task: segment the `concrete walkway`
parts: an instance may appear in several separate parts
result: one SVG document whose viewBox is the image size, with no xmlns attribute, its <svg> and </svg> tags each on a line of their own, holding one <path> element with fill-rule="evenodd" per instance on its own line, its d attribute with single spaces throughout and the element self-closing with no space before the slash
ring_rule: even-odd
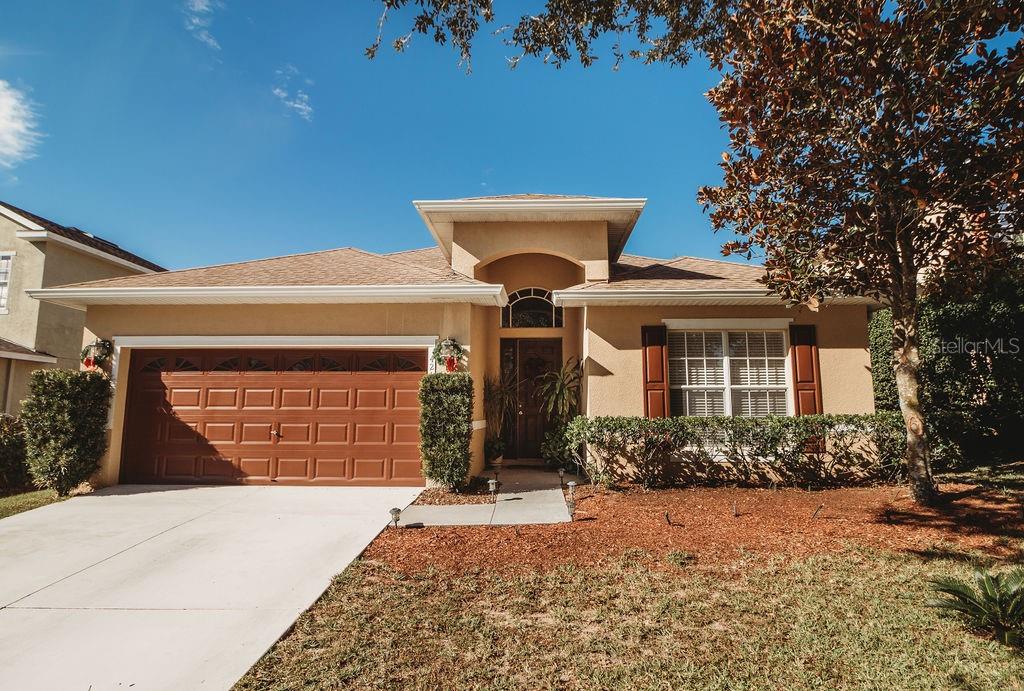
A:
<svg viewBox="0 0 1024 691">
<path fill-rule="evenodd" d="M 501 485 L 496 502 L 484 504 L 446 505 L 413 505 L 402 512 L 400 525 L 406 527 L 476 525 L 515 525 L 563 523 L 571 520 L 557 473 L 537 469 L 509 468 L 498 473 Z M 575 476 L 566 475 L 565 481 L 576 480 Z M 487 477 L 493 477 L 493 473 L 488 473 Z"/>
<path fill-rule="evenodd" d="M 239 487 L 119 486 L 0 520 L 0 689 L 82 691 L 178 689 L 229 689 L 386 525 L 390 507 L 404 507 L 421 492 L 420 488 Z"/>
</svg>

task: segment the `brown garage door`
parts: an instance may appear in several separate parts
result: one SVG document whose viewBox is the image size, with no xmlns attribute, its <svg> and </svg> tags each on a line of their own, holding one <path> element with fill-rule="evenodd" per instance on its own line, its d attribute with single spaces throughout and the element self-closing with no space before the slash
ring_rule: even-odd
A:
<svg viewBox="0 0 1024 691">
<path fill-rule="evenodd" d="M 328 350 L 324 351 L 215 350 L 133 350 L 121 481 L 137 483 L 206 483 L 372 485 L 423 485 L 418 448 L 418 384 L 426 370 L 426 352 Z"/>
</svg>

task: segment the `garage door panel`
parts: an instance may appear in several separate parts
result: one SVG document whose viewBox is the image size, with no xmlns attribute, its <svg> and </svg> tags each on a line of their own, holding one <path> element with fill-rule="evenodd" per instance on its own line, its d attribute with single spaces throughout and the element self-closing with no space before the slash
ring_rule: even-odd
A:
<svg viewBox="0 0 1024 691">
<path fill-rule="evenodd" d="M 199 408 L 201 399 L 201 390 L 198 388 L 181 388 L 175 387 L 168 389 L 166 397 L 167 402 L 173 407 L 182 409 L 189 408 Z"/>
<path fill-rule="evenodd" d="M 315 458 L 313 478 L 318 481 L 344 481 L 350 479 L 349 464 L 351 459 L 345 458 Z"/>
<path fill-rule="evenodd" d="M 238 407 L 239 393 L 238 388 L 209 388 L 207 391 L 206 409 L 229 409 L 233 410 Z"/>
<path fill-rule="evenodd" d="M 162 475 L 168 479 L 175 478 L 186 478 L 191 479 L 197 476 L 198 457 L 193 455 L 169 455 L 163 457 L 162 470 Z"/>
<path fill-rule="evenodd" d="M 399 410 L 412 410 L 419 411 L 418 389 L 414 388 L 395 388 L 393 393 L 394 409 Z"/>
<path fill-rule="evenodd" d="M 320 388 L 318 394 L 318 409 L 332 409 L 336 410 L 343 409 L 348 409 L 351 407 L 352 393 L 351 389 Z"/>
<path fill-rule="evenodd" d="M 396 445 L 410 445 L 418 447 L 420 440 L 418 428 L 418 424 L 414 423 L 408 424 L 397 423 L 393 425 L 393 439 L 392 443 Z"/>
<path fill-rule="evenodd" d="M 279 428 L 280 437 L 277 441 L 277 445 L 299 444 L 308 445 L 312 440 L 312 423 L 280 423 Z"/>
<path fill-rule="evenodd" d="M 275 390 L 272 388 L 244 388 L 242 396 L 242 410 L 265 409 L 274 409 Z"/>
<path fill-rule="evenodd" d="M 387 410 L 388 394 L 387 389 L 375 389 L 361 388 L 356 390 L 355 401 L 355 409 L 360 411 L 371 410 Z"/>
<path fill-rule="evenodd" d="M 422 479 L 420 458 L 412 459 L 404 459 L 398 458 L 392 459 L 392 479 L 396 480 L 413 481 Z"/>
<path fill-rule="evenodd" d="M 239 463 L 239 474 L 242 478 L 256 480 L 262 480 L 269 481 L 272 477 L 271 473 L 272 469 L 272 457 L 241 457 Z"/>
<path fill-rule="evenodd" d="M 234 443 L 236 440 L 237 423 L 233 422 L 206 422 L 203 427 L 203 436 L 208 443 L 215 444 Z"/>
<path fill-rule="evenodd" d="M 300 389 L 293 388 L 289 389 L 281 389 L 281 395 L 280 409 L 311 409 L 313 402 L 313 392 L 312 388 L 302 388 Z"/>
<path fill-rule="evenodd" d="M 273 442 L 272 432 L 274 428 L 273 421 L 264 421 L 260 422 L 243 422 L 241 426 L 240 444 L 269 444 Z"/>
<path fill-rule="evenodd" d="M 311 459 L 304 457 L 299 458 L 293 457 L 278 457 L 276 464 L 275 478 L 282 480 L 308 480 L 310 476 Z"/>
<path fill-rule="evenodd" d="M 132 351 L 129 408 L 122 466 L 123 480 L 141 482 L 224 482 L 292 484 L 421 485 L 418 425 L 418 384 L 425 368 L 426 354 L 346 351 L 223 352 L 217 351 Z"/>
<path fill-rule="evenodd" d="M 231 479 L 236 476 L 236 471 L 231 458 L 216 456 L 208 456 L 199 458 L 200 468 L 200 474 L 202 478 L 217 481 Z"/>
<path fill-rule="evenodd" d="M 350 425 L 347 423 L 326 423 L 322 422 L 316 424 L 316 443 L 319 445 L 337 445 L 349 443 L 349 431 Z"/>
<path fill-rule="evenodd" d="M 358 457 L 353 459 L 353 480 L 360 480 L 365 481 L 369 480 L 378 481 L 382 481 L 386 479 L 386 472 L 387 461 L 383 458 L 360 458 Z"/>
<path fill-rule="evenodd" d="M 358 445 L 387 444 L 387 423 L 370 423 L 358 424 L 354 425 L 354 445 Z"/>
</svg>

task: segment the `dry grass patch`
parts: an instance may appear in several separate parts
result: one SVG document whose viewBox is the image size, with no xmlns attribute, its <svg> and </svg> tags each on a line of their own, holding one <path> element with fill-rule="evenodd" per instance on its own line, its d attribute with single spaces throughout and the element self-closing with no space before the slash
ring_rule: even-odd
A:
<svg viewBox="0 0 1024 691">
<path fill-rule="evenodd" d="M 0 496 L 0 519 L 26 511 L 44 506 L 60 500 L 52 490 L 38 490 Z"/>
<path fill-rule="evenodd" d="M 339 577 L 328 592 L 238 685 L 238 689 L 368 688 L 559 689 L 772 688 L 931 688 L 1022 689 L 1024 659 L 1010 650 L 964 632 L 960 624 L 924 606 L 927 579 L 938 574 L 965 575 L 970 567 L 960 559 L 926 559 L 859 548 L 792 561 L 743 557 L 723 565 L 671 564 L 642 550 L 627 550 L 616 560 L 589 566 L 562 566 L 542 572 L 449 571 L 425 570 L 407 574 L 377 561 L 360 560 Z"/>
</svg>

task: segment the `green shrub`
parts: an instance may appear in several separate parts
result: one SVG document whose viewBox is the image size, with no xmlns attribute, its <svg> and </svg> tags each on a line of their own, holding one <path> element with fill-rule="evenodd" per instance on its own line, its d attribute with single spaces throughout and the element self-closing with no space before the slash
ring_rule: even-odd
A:
<svg viewBox="0 0 1024 691">
<path fill-rule="evenodd" d="M 684 417 L 662 418 L 621 417 L 577 417 L 567 427 L 566 444 L 583 472 L 598 483 L 634 482 L 649 486 L 708 484 L 836 486 L 898 481 L 902 475 L 905 438 L 903 423 L 899 413 L 879 413 L 871 415 L 829 415 L 753 418 L 731 417 Z"/>
<path fill-rule="evenodd" d="M 893 326 L 891 310 L 886 308 L 877 311 L 872 315 L 869 324 L 869 349 L 875 408 L 879 411 L 899 411 L 897 388 L 895 380 L 893 350 Z"/>
<path fill-rule="evenodd" d="M 26 452 L 23 426 L 18 418 L 10 415 L 0 414 L 0 492 L 23 488 L 28 484 L 29 479 L 26 461 Z"/>
<path fill-rule="evenodd" d="M 986 466 L 1017 461 L 1024 456 L 1024 386 L 1024 313 L 1024 276 L 1017 270 L 996 275 L 977 290 L 932 295 L 922 302 L 919 320 L 921 402 L 925 412 L 934 465 L 938 468 Z M 871 364 L 876 408 L 880 410 L 897 410 L 898 404 L 892 362 L 892 318 L 888 309 L 874 313 L 870 325 Z"/>
<path fill-rule="evenodd" d="M 464 483 L 469 473 L 471 457 L 472 418 L 474 397 L 472 377 L 465 373 L 438 373 L 427 375 L 422 379 L 419 392 L 420 411 L 420 449 L 425 477 L 445 487 L 454 488 Z"/>
<path fill-rule="evenodd" d="M 1024 567 L 1001 574 L 976 570 L 974 576 L 974 585 L 955 578 L 939 578 L 931 581 L 932 589 L 944 596 L 929 601 L 928 605 L 961 615 L 973 629 L 990 634 L 998 641 L 1007 645 L 1024 646 Z"/>
<path fill-rule="evenodd" d="M 29 471 L 37 487 L 54 489 L 60 496 L 65 496 L 98 469 L 99 461 L 106 449 L 106 427 L 112 390 L 108 378 L 102 372 L 53 369 L 43 369 L 32 372 L 29 397 L 23 402 L 22 417 L 24 427 Z"/>
</svg>

